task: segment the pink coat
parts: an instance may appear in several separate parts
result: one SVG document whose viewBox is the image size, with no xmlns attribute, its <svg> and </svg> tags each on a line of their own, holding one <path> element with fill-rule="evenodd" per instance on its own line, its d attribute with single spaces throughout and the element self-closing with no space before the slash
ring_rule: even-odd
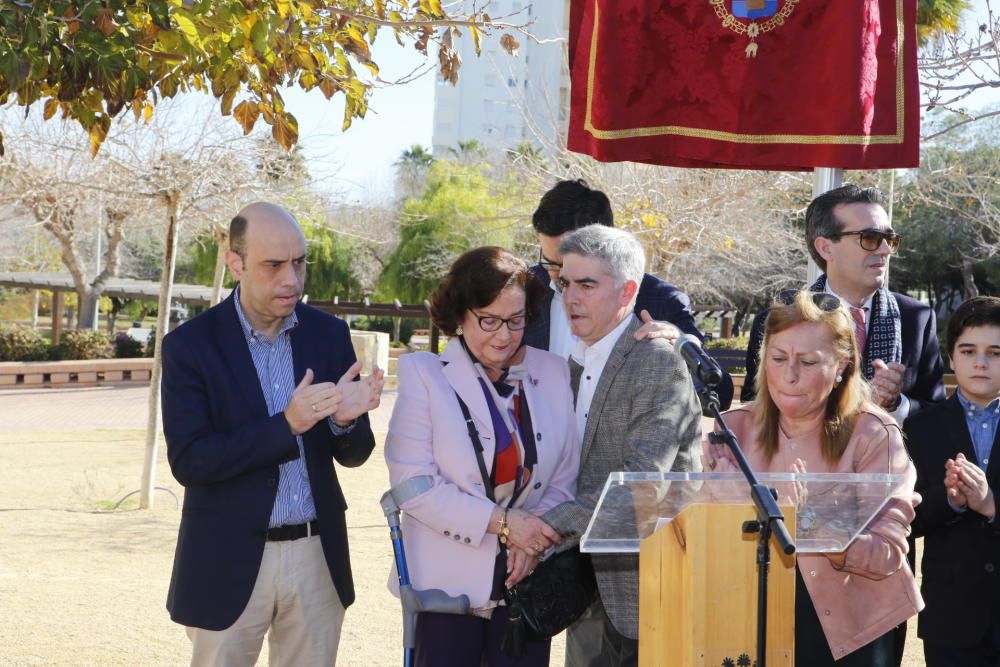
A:
<svg viewBox="0 0 1000 667">
<path fill-rule="evenodd" d="M 473 607 L 483 607 L 489 599 L 498 544 L 496 535 L 487 533 L 487 525 L 495 505 L 487 498 L 473 446 L 455 394 L 460 395 L 469 408 L 480 437 L 488 471 L 492 466 L 495 442 L 488 406 L 470 359 L 457 339 L 452 340 L 440 357 L 427 352 L 401 356 L 398 367 L 399 389 L 384 450 L 392 486 L 417 475 L 430 475 L 434 480 L 434 488 L 403 504 L 402 530 L 411 582 L 416 589 L 439 588 L 452 595 L 467 594 Z M 524 363 L 530 374 L 524 385 L 539 459 L 525 496 L 523 509 L 539 514 L 574 498 L 580 454 L 567 361 L 555 355 L 528 346 Z M 399 591 L 394 570 L 390 576 L 390 590 Z"/>
<path fill-rule="evenodd" d="M 906 539 L 915 513 L 911 498 L 916 478 L 915 469 L 905 449 L 898 425 L 884 413 L 866 412 L 859 417 L 848 445 L 839 462 L 831 466 L 823 460 L 819 446 L 819 431 L 789 439 L 780 434 L 778 451 L 769 464 L 757 444 L 757 426 L 749 409 L 745 407 L 727 413 L 726 420 L 743 448 L 752 469 L 758 472 L 788 472 L 796 457 L 804 460 L 808 473 L 904 473 L 906 482 L 898 497 L 891 501 L 848 548 L 845 566 L 838 571 L 824 555 L 799 555 L 798 566 L 835 659 L 839 659 L 872 641 L 919 612 L 924 604 L 905 556 L 908 549 Z"/>
</svg>

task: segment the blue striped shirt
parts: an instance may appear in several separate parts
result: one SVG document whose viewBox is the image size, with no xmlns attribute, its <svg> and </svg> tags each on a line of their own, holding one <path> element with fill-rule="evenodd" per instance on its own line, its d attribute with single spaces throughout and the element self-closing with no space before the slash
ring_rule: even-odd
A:
<svg viewBox="0 0 1000 667">
<path fill-rule="evenodd" d="M 234 301 L 241 326 L 243 330 L 268 408 L 269 415 L 273 416 L 285 409 L 296 387 L 290 333 L 299 324 L 295 311 L 285 319 L 277 336 L 273 343 L 264 333 L 254 331 L 243 311 L 240 301 L 239 286 Z M 317 517 L 306 467 L 303 440 L 299 434 L 296 438 L 300 457 L 280 465 L 276 500 L 270 518 L 269 527 L 306 523 Z"/>
<path fill-rule="evenodd" d="M 1000 419 L 1000 398 L 994 399 L 984 408 L 972 403 L 965 398 L 960 389 L 958 389 L 958 397 L 964 413 L 975 453 L 979 467 L 985 471 L 988 466 L 992 448 Z"/>
</svg>

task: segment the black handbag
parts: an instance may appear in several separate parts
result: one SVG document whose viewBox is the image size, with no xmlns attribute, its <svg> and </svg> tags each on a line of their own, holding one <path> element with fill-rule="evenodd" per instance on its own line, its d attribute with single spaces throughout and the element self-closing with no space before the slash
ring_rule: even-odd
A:
<svg viewBox="0 0 1000 667">
<path fill-rule="evenodd" d="M 579 618 L 593 602 L 597 593 L 596 581 L 590 559 L 575 547 L 551 556 L 537 565 L 533 573 L 511 588 L 504 588 L 504 599 L 507 607 L 508 625 L 501 649 L 505 654 L 515 657 L 525 654 L 525 642 L 547 640 L 564 630 Z M 456 393 L 474 448 L 488 499 L 494 500 L 493 485 L 487 472 L 480 440 L 468 407 L 460 396 Z M 501 543 L 501 553 L 506 561 L 507 547 Z"/>
<path fill-rule="evenodd" d="M 523 649 L 523 641 L 535 641 L 549 639 L 565 629 L 583 615 L 595 599 L 597 590 L 595 577 L 589 558 L 574 547 L 540 562 L 532 574 L 511 588 L 505 590 L 505 598 L 509 615 L 508 628 L 503 647 L 504 651 L 512 655 L 520 655 L 518 644 Z M 523 623 L 523 630 L 516 626 Z"/>
</svg>

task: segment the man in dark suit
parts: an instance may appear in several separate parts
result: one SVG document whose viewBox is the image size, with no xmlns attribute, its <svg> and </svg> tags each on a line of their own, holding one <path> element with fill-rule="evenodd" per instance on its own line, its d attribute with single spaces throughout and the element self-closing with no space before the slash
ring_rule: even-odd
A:
<svg viewBox="0 0 1000 667">
<path fill-rule="evenodd" d="M 1000 461 L 994 460 L 1000 419 L 1000 298 L 977 297 L 963 303 L 949 319 L 947 342 L 959 389 L 948 401 L 922 410 L 905 421 L 906 442 L 917 471 L 916 490 L 922 498 L 913 521 L 913 535 L 924 538 L 921 590 L 926 606 L 919 616 L 918 636 L 923 640 L 927 667 L 980 667 L 1000 664 L 1000 523 L 996 519 L 996 494 L 1000 493 Z"/>
<path fill-rule="evenodd" d="M 346 505 L 332 461 L 351 467 L 362 465 L 375 447 L 366 412 L 378 405 L 382 387 L 380 370 L 361 380 L 347 325 L 339 319 L 299 303 L 304 284 L 306 243 L 298 223 L 286 210 L 273 204 L 257 203 L 244 208 L 232 221 L 226 263 L 239 285 L 231 297 L 164 337 L 162 406 L 168 459 L 174 476 L 186 489 L 167 606 L 173 620 L 188 627 L 195 665 L 254 665 L 268 629 L 271 665 L 334 664 L 345 609 L 354 599 L 345 517 Z"/>
<path fill-rule="evenodd" d="M 898 247 L 900 237 L 893 232 L 878 189 L 847 185 L 820 195 L 809 206 L 806 213 L 806 243 L 812 258 L 825 273 L 809 289 L 837 295 L 853 317 L 866 376 L 872 384 L 874 400 L 893 415 L 898 423 L 924 407 L 944 400 L 943 367 L 939 352 L 934 312 L 929 306 L 903 294 L 890 292 L 886 286 L 890 257 Z M 764 310 L 754 319 L 746 359 L 747 374 L 741 395 L 743 401 L 752 400 L 756 394 L 755 382 L 765 321 L 768 311 Z"/>
<path fill-rule="evenodd" d="M 540 248 L 539 263 L 531 268 L 548 289 L 541 306 L 539 317 L 525 329 L 524 344 L 547 350 L 568 358 L 578 340 L 573 336 L 558 288 L 559 271 L 562 267 L 562 259 L 558 250 L 560 242 L 575 230 L 593 224 L 614 227 L 614 218 L 609 199 L 603 192 L 592 189 L 582 179 L 560 181 L 543 196 L 532 218 L 532 224 L 538 236 Z M 652 275 L 645 273 L 641 282 L 633 311 L 645 324 L 635 335 L 637 339 L 651 336 L 677 339 L 676 330 L 705 340 L 695 323 L 690 298 L 684 292 Z M 716 389 L 723 411 L 730 406 L 733 395 L 733 382 L 728 373 L 724 373 L 723 381 Z"/>
</svg>

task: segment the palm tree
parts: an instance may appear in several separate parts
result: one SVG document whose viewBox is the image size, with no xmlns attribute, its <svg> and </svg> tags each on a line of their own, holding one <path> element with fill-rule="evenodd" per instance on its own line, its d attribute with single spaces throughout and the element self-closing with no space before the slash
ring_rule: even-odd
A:
<svg viewBox="0 0 1000 667">
<path fill-rule="evenodd" d="M 972 7 L 972 0 L 919 0 L 917 14 L 917 27 L 919 44 L 923 45 L 928 41 L 948 33 L 954 33 L 958 31 L 961 14 Z"/>
<path fill-rule="evenodd" d="M 427 149 L 420 145 L 415 144 L 403 151 L 400 157 L 394 164 L 398 166 L 409 166 L 426 167 L 433 163 L 434 159 L 433 155 Z"/>
</svg>

